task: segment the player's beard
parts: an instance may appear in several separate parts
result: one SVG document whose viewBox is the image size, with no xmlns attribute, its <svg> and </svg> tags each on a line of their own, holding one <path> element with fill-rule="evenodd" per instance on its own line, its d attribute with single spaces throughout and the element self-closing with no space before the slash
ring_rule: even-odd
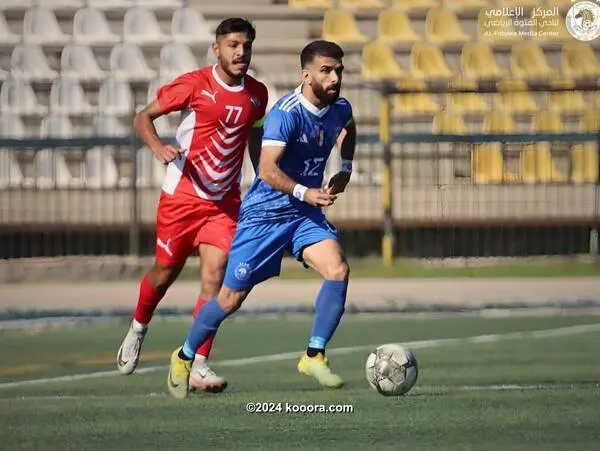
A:
<svg viewBox="0 0 600 451">
<path fill-rule="evenodd" d="M 329 91 L 324 88 L 321 84 L 314 83 L 312 86 L 313 93 L 322 103 L 327 104 L 335 102 L 340 95 L 340 91 L 339 86 L 336 86 L 335 92 Z"/>
<path fill-rule="evenodd" d="M 235 62 L 234 64 L 233 60 L 232 62 L 228 62 L 227 64 L 222 64 L 222 68 L 225 73 L 234 79 L 239 80 L 240 80 L 246 75 L 249 65 L 249 62 L 243 61 L 248 65 L 245 69 L 239 70 L 234 69 Z"/>
</svg>

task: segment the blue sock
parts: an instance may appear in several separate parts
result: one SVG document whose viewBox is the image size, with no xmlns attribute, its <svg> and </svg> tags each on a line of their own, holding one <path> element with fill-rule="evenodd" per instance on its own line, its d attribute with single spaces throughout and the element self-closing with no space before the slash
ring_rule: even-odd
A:
<svg viewBox="0 0 600 451">
<path fill-rule="evenodd" d="M 348 281 L 344 281 L 324 280 L 321 288 L 318 294 L 315 305 L 316 313 L 310 340 L 308 346 L 310 349 L 309 355 L 314 354 L 315 350 L 320 350 L 324 352 L 325 347 L 333 335 L 344 313 Z"/>
<path fill-rule="evenodd" d="M 218 327 L 227 315 L 214 297 L 211 300 L 201 307 L 195 320 L 194 321 L 183 346 L 183 354 L 190 359 L 194 358 L 197 349 L 212 333 L 217 331 Z"/>
</svg>

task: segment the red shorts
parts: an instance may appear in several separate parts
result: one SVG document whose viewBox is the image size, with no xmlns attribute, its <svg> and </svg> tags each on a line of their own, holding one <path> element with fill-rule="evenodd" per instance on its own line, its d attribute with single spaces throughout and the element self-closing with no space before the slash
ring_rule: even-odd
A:
<svg viewBox="0 0 600 451">
<path fill-rule="evenodd" d="M 156 262 L 165 265 L 182 264 L 201 243 L 209 244 L 219 248 L 228 253 L 234 236 L 241 202 L 239 196 L 227 196 L 218 202 L 189 196 L 171 195 L 161 192 L 157 211 L 156 244 Z"/>
</svg>

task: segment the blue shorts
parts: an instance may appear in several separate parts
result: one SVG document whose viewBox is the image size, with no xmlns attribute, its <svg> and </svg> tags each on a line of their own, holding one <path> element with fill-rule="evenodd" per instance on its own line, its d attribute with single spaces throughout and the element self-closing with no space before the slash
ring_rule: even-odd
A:
<svg viewBox="0 0 600 451">
<path fill-rule="evenodd" d="M 285 250 L 289 251 L 295 256 L 297 260 L 302 261 L 303 248 L 328 239 L 338 240 L 337 230 L 327 220 L 324 215 L 312 217 L 306 217 L 280 222 L 274 222 L 259 224 L 237 229 L 232 243 L 224 279 L 224 285 L 230 289 L 239 290 L 248 289 L 263 281 L 280 274 L 282 258 Z"/>
</svg>

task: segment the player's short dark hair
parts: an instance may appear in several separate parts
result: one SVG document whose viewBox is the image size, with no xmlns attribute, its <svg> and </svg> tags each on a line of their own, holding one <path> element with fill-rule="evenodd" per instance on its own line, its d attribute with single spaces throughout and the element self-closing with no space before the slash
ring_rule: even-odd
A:
<svg viewBox="0 0 600 451">
<path fill-rule="evenodd" d="M 324 40 L 317 40 L 306 45 L 302 51 L 300 56 L 301 68 L 305 68 L 306 66 L 314 61 L 315 57 L 319 56 L 328 57 L 340 60 L 344 57 L 344 53 L 341 47 L 337 44 L 333 42 Z"/>
<path fill-rule="evenodd" d="M 217 40 L 220 36 L 224 36 L 233 33 L 245 33 L 249 37 L 251 41 L 254 41 L 256 36 L 256 31 L 253 25 L 248 21 L 242 18 L 233 17 L 224 20 L 217 26 L 215 34 Z"/>
</svg>

